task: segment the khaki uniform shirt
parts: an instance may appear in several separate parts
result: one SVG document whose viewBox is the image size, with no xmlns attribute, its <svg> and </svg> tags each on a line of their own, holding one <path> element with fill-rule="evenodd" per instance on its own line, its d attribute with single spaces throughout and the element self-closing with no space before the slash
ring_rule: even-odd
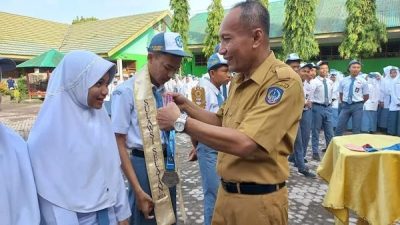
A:
<svg viewBox="0 0 400 225">
<path fill-rule="evenodd" d="M 272 51 L 267 58 L 256 70 L 248 80 L 244 81 L 242 76 L 240 75 L 231 82 L 229 97 L 225 103 L 220 109 L 217 114 L 222 120 L 222 126 L 236 129 L 245 134 L 256 142 L 259 146 L 258 150 L 245 158 L 241 158 L 230 154 L 219 152 L 218 157 L 217 170 L 222 179 L 233 182 L 252 182 L 260 184 L 275 184 L 283 182 L 288 178 L 289 172 L 289 167 L 287 157 L 292 152 L 304 104 L 304 96 L 302 82 L 299 75 L 293 71 L 290 67 L 275 58 L 274 54 Z"/>
</svg>

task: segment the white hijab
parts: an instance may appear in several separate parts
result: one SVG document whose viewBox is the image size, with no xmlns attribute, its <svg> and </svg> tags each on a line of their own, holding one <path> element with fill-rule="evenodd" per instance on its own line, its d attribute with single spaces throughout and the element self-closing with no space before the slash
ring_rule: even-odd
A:
<svg viewBox="0 0 400 225">
<path fill-rule="evenodd" d="M 35 184 L 31 166 L 29 159 L 28 151 L 26 143 L 20 136 L 0 123 L 0 196 L 0 216 L 1 224 L 24 225 L 28 224 L 39 225 L 40 220 L 40 216 L 37 196 Z"/>
<path fill-rule="evenodd" d="M 66 55 L 51 75 L 45 100 L 42 106 L 37 119 L 30 133 L 28 140 L 28 146 L 37 187 L 39 195 L 50 202 L 61 207 L 72 211 L 85 213 L 92 212 L 109 207 L 115 204 L 121 175 L 120 162 L 116 141 L 109 118 L 105 110 L 90 108 L 87 102 L 88 91 L 105 73 L 109 71 L 111 82 L 115 73 L 115 65 L 90 52 L 84 51 L 73 51 Z"/>
</svg>

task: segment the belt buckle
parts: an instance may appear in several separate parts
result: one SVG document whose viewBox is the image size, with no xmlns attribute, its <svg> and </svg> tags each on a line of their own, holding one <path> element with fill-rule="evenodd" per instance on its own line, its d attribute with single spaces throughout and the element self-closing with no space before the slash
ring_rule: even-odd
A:
<svg viewBox="0 0 400 225">
<path fill-rule="evenodd" d="M 240 183 L 236 183 L 237 193 L 240 194 L 241 194 L 241 192 Z"/>
</svg>

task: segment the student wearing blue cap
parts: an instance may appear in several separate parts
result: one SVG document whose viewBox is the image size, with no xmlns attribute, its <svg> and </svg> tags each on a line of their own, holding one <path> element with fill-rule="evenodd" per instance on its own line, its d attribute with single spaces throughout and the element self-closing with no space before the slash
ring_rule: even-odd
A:
<svg viewBox="0 0 400 225">
<path fill-rule="evenodd" d="M 305 84 L 306 80 L 310 75 L 310 69 L 312 68 L 312 64 L 306 63 L 301 63 L 298 73 L 301 78 L 303 82 L 303 87 L 305 100 L 304 105 L 302 116 L 296 137 L 294 145 L 294 149 L 293 154 L 289 157 L 289 161 L 293 160 L 295 165 L 298 169 L 298 172 L 302 174 L 308 178 L 315 178 L 316 176 L 314 173 L 310 172 L 308 167 L 305 166 L 305 156 L 306 150 L 309 140 L 311 124 L 311 107 L 312 109 L 311 97 L 312 91 Z"/>
<path fill-rule="evenodd" d="M 343 135 L 350 117 L 352 118 L 352 133 L 356 134 L 361 132 L 361 124 L 363 107 L 364 103 L 368 100 L 369 96 L 368 84 L 365 79 L 360 76 L 359 75 L 361 71 L 361 64 L 358 60 L 353 60 L 349 62 L 348 68 L 350 75 L 345 78 L 340 82 L 339 89 L 340 100 L 342 103 L 342 105 L 338 120 L 338 124 L 334 135 L 339 136 Z"/>
<path fill-rule="evenodd" d="M 299 72 L 298 71 L 300 68 L 301 59 L 297 53 L 292 53 L 288 55 L 285 61 L 285 63 L 289 65 L 295 72 Z"/>
<path fill-rule="evenodd" d="M 217 151 L 205 144 L 198 142 L 196 146 L 196 149 L 202 181 L 202 185 L 204 197 L 204 225 L 210 225 L 211 223 L 212 217 L 220 180 L 220 178 L 217 174 L 216 169 Z M 209 57 L 207 64 L 208 76 L 204 76 L 199 82 L 199 86 L 204 88 L 205 92 L 205 110 L 216 113 L 225 100 L 220 87 L 227 84 L 230 80 L 230 75 L 227 62 L 221 54 L 215 53 Z"/>
<path fill-rule="evenodd" d="M 147 63 L 140 72 L 117 87 L 112 96 L 112 122 L 117 141 L 122 163 L 122 168 L 130 184 L 129 195 L 132 206 L 132 217 L 131 224 L 149 225 L 162 224 L 172 224 L 176 222 L 176 188 L 174 184 L 166 184 L 162 179 L 167 170 L 172 173 L 176 172 L 173 158 L 174 152 L 174 140 L 172 132 L 161 132 L 157 124 L 156 117 L 157 108 L 162 107 L 163 103 L 162 95 L 165 91 L 164 84 L 173 77 L 179 69 L 182 58 L 189 55 L 184 52 L 182 38 L 178 33 L 164 32 L 155 35 L 152 39 L 148 48 Z M 132 158 L 129 157 L 128 151 L 131 152 Z"/>
</svg>

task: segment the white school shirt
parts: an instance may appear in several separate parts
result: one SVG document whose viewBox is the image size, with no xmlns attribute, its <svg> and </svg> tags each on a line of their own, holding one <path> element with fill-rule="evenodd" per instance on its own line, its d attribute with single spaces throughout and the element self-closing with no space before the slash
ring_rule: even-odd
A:
<svg viewBox="0 0 400 225">
<path fill-rule="evenodd" d="M 326 81 L 328 89 L 328 103 L 330 104 L 332 101 L 332 94 L 333 90 L 332 83 L 333 83 L 330 79 L 326 78 L 323 78 L 319 76 L 316 77 L 316 78 L 311 81 L 312 85 L 315 87 L 314 92 L 312 96 L 312 102 L 322 104 L 326 103 L 325 102 L 325 96 L 323 80 L 326 79 Z"/>
<path fill-rule="evenodd" d="M 364 101 L 364 95 L 368 95 L 369 94 L 368 85 L 366 80 L 360 76 L 356 76 L 355 79 L 353 86 L 352 103 L 360 102 Z M 347 76 L 340 82 L 339 89 L 339 93 L 343 93 L 343 102 L 347 102 L 348 97 L 349 93 L 349 89 L 352 81 L 351 76 Z"/>
</svg>

